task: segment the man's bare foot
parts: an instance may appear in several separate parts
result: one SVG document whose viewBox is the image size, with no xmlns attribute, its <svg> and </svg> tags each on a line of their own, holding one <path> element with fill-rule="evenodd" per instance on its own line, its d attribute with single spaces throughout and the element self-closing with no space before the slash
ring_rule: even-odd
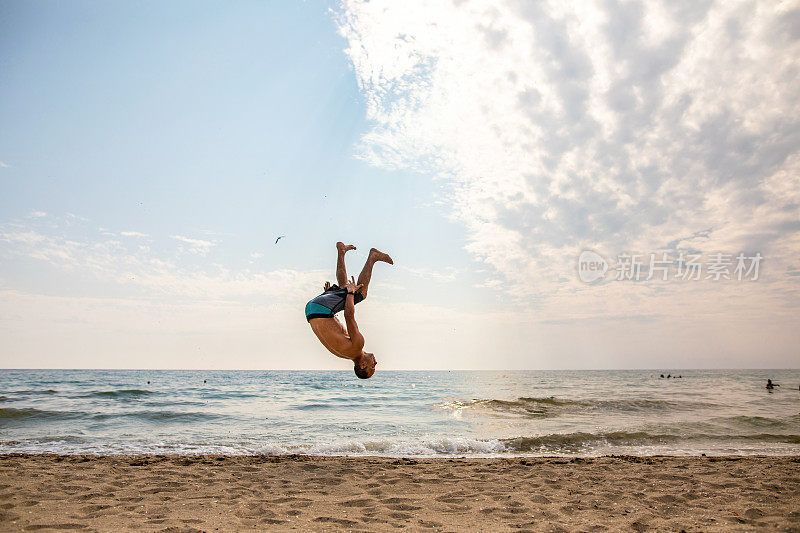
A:
<svg viewBox="0 0 800 533">
<path fill-rule="evenodd" d="M 345 253 L 350 250 L 354 250 L 357 248 L 353 245 L 347 245 L 343 244 L 341 241 L 336 243 L 337 250 L 341 253 Z"/>
<path fill-rule="evenodd" d="M 375 261 L 380 261 L 388 263 L 393 265 L 393 261 L 391 257 L 387 254 L 380 251 L 375 248 L 371 248 L 370 252 L 370 256 L 375 258 Z"/>
</svg>

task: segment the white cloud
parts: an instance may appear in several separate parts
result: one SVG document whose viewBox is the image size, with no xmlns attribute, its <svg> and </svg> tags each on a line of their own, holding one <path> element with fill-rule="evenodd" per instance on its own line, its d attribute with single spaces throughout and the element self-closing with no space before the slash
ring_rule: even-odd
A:
<svg viewBox="0 0 800 533">
<path fill-rule="evenodd" d="M 218 244 L 218 241 L 210 241 L 186 237 L 179 235 L 174 235 L 169 237 L 188 245 L 187 250 L 196 254 L 204 255 L 208 253 L 210 249 Z"/>
<path fill-rule="evenodd" d="M 63 227 L 47 233 L 17 224 L 0 224 L 0 256 L 31 258 L 45 262 L 58 269 L 85 274 L 103 282 L 120 284 L 138 290 L 141 295 L 167 295 L 206 299 L 229 299 L 270 296 L 284 296 L 300 298 L 320 285 L 325 273 L 317 271 L 300 271 L 285 269 L 266 272 L 234 271 L 218 265 L 210 265 L 206 262 L 188 265 L 169 255 L 158 255 L 149 248 L 130 241 L 123 242 L 107 232 L 101 232 L 103 239 L 63 235 Z M 202 250 L 207 243 L 193 239 L 177 239 Z"/>
<path fill-rule="evenodd" d="M 148 234 L 136 231 L 123 231 L 119 233 L 121 236 L 132 237 L 146 238 L 150 236 Z"/>
<path fill-rule="evenodd" d="M 27 367 L 283 368 L 341 368 L 341 362 L 326 354 L 306 325 L 302 310 L 307 300 L 319 292 L 329 271 L 281 269 L 257 271 L 246 269 L 235 270 L 212 264 L 203 257 L 143 246 L 138 239 L 121 239 L 102 231 L 91 234 L 67 223 L 54 226 L 33 221 L 27 224 L 16 222 L 0 224 L 0 350 L 5 356 L 0 366 Z M 20 287 L 14 271 L 28 270 Z M 42 287 L 41 291 L 21 288 L 31 286 Z M 106 359 L 109 352 L 114 354 L 113 362 Z"/>
<path fill-rule="evenodd" d="M 47 213 L 42 211 L 33 211 L 28 215 L 32 218 L 43 218 L 47 216 Z"/>
<path fill-rule="evenodd" d="M 435 174 L 452 186 L 446 198 L 452 213 L 469 231 L 468 251 L 500 273 L 503 291 L 534 306 L 549 306 L 570 315 L 576 306 L 590 305 L 598 317 L 610 306 L 634 305 L 628 312 L 659 302 L 660 312 L 677 314 L 684 297 L 740 291 L 736 286 L 661 286 L 650 296 L 631 286 L 596 289 L 580 285 L 573 271 L 578 252 L 589 247 L 604 254 L 673 250 L 686 245 L 704 252 L 762 252 L 770 265 L 762 282 L 747 289 L 760 304 L 781 307 L 780 295 L 796 291 L 798 281 L 782 274 L 795 265 L 800 233 L 800 103 L 796 73 L 800 67 L 800 9 L 793 3 L 765 1 L 725 1 L 678 4 L 669 1 L 433 2 L 366 2 L 345 0 L 339 21 L 373 127 L 363 138 L 361 157 L 373 164 L 390 168 L 405 167 Z"/>
<path fill-rule="evenodd" d="M 10 168 L 10 165 L 2 161 L 0 161 L 0 168 Z"/>
<path fill-rule="evenodd" d="M 71 213 L 68 212 L 66 215 L 68 223 L 71 223 L 76 221 L 79 222 L 88 222 L 89 220 L 88 218 Z"/>
</svg>

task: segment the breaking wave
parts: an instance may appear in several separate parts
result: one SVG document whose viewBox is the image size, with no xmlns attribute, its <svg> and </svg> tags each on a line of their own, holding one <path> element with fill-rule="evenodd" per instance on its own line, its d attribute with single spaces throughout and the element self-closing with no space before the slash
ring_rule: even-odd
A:
<svg viewBox="0 0 800 533">
<path fill-rule="evenodd" d="M 106 398 L 113 399 L 128 399 L 139 398 L 155 394 L 154 392 L 148 390 L 136 389 L 125 389 L 121 390 L 95 391 L 83 396 L 84 397 Z"/>
<path fill-rule="evenodd" d="M 597 411 L 640 413 L 670 410 L 682 410 L 713 406 L 713 404 L 694 402 L 682 402 L 662 400 L 643 399 L 577 400 L 563 399 L 552 397 L 521 397 L 514 400 L 489 399 L 458 400 L 437 404 L 442 408 L 452 410 L 473 410 L 501 414 L 522 416 L 532 418 L 549 418 L 568 414 Z"/>
<path fill-rule="evenodd" d="M 18 420 L 39 420 L 46 419 L 50 420 L 57 419 L 72 419 L 81 416 L 81 413 L 61 411 L 56 411 L 42 410 L 34 408 L 0 408 L 0 425 L 7 422 Z"/>
</svg>

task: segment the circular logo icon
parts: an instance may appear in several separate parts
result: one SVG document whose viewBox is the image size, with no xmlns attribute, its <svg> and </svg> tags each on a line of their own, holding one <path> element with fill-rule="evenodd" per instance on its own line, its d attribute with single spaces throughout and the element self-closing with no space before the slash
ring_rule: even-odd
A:
<svg viewBox="0 0 800 533">
<path fill-rule="evenodd" d="M 588 250 L 584 250 L 580 255 L 578 259 L 578 273 L 580 281 L 587 283 L 591 283 L 603 278 L 608 269 L 608 264 L 604 258 L 595 252 Z"/>
</svg>

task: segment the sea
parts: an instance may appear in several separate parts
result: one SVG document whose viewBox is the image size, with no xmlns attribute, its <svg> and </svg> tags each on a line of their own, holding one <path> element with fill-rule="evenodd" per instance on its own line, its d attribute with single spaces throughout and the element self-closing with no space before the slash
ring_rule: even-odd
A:
<svg viewBox="0 0 800 533">
<path fill-rule="evenodd" d="M 0 370 L 0 453 L 121 454 L 289 454 L 412 457 L 592 456 L 611 455 L 800 455 L 800 370 L 665 370 L 549 371 L 380 371 L 370 380 L 359 380 L 349 371 L 98 370 Z M 769 392 L 765 387 L 768 377 L 781 386 Z"/>
</svg>

